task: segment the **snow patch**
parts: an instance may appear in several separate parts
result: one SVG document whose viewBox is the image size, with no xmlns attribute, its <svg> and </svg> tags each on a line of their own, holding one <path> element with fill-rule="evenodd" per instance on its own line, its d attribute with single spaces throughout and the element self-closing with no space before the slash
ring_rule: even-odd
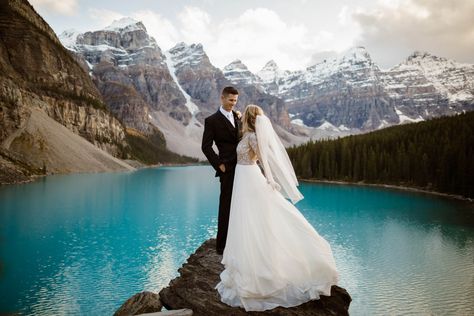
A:
<svg viewBox="0 0 474 316">
<path fill-rule="evenodd" d="M 74 51 L 78 51 L 77 50 L 76 46 L 77 38 L 81 33 L 78 31 L 74 29 L 70 29 L 62 32 L 58 37 L 63 46 L 70 50 Z"/>
<path fill-rule="evenodd" d="M 307 127 L 303 122 L 301 119 L 295 119 L 291 120 L 291 123 L 297 125 L 305 127 Z"/>
<path fill-rule="evenodd" d="M 197 105 L 193 102 L 192 102 L 191 98 L 187 92 L 183 89 L 178 80 L 175 72 L 176 72 L 175 66 L 173 62 L 171 53 L 167 50 L 164 54 L 166 58 L 166 63 L 168 67 L 170 73 L 173 79 L 186 100 L 186 104 L 185 105 L 194 118 L 194 117 L 199 111 L 199 109 Z"/>
<path fill-rule="evenodd" d="M 456 93 L 449 95 L 449 101 L 453 102 L 460 101 L 466 101 L 474 99 L 474 95 L 471 93 L 467 91 L 460 91 Z"/>
<path fill-rule="evenodd" d="M 400 124 L 406 123 L 406 122 L 410 123 L 413 122 L 417 122 L 424 121 L 424 119 L 420 116 L 414 119 L 407 116 L 399 110 L 400 109 L 395 108 L 396 113 L 399 117 Z"/>
<path fill-rule="evenodd" d="M 124 17 L 118 20 L 114 20 L 112 24 L 103 29 L 109 31 L 114 31 L 119 32 L 124 30 L 127 31 L 143 30 L 143 27 L 142 27 L 137 24 L 140 22 L 130 17 Z"/>
<path fill-rule="evenodd" d="M 331 131 L 340 132 L 340 130 L 332 124 L 330 122 L 326 121 L 318 127 L 316 128 L 318 129 L 327 131 Z"/>
</svg>

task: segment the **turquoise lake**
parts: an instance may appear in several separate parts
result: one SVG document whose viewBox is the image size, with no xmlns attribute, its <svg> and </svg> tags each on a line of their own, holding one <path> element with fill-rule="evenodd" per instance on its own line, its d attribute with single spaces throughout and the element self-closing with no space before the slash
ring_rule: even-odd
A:
<svg viewBox="0 0 474 316">
<path fill-rule="evenodd" d="M 112 315 L 127 298 L 144 290 L 157 292 L 177 275 L 177 270 L 202 242 L 216 234 L 219 182 L 209 166 L 151 168 L 125 173 L 82 174 L 47 176 L 29 184 L 0 186 L 0 313 L 15 312 L 24 315 Z M 312 225 L 331 244 L 341 278 L 340 285 L 347 289 L 353 300 L 350 309 L 351 315 L 474 315 L 474 208 L 472 204 L 425 194 L 362 186 L 301 183 L 301 190 L 306 198 L 296 205 Z"/>
</svg>

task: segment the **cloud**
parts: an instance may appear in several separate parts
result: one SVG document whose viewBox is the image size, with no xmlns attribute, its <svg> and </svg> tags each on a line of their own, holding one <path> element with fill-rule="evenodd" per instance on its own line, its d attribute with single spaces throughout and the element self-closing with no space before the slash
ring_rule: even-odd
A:
<svg viewBox="0 0 474 316">
<path fill-rule="evenodd" d="M 46 10 L 50 10 L 54 13 L 68 15 L 73 15 L 77 13 L 78 7 L 78 0 L 59 0 L 61 1 L 53 0 L 30 0 L 30 3 L 36 8 L 41 8 Z"/>
<path fill-rule="evenodd" d="M 474 62 L 474 20 L 472 14 L 474 10 L 474 1 L 412 0 L 404 0 L 390 1 L 386 0 L 379 2 L 375 9 L 368 11 L 360 10 L 352 14 L 352 18 L 361 27 L 361 33 L 357 41 L 357 45 L 362 45 L 367 48 L 375 60 L 383 67 L 390 67 L 398 63 L 415 50 L 427 51 L 434 54 L 464 62 Z"/>
<path fill-rule="evenodd" d="M 344 25 L 343 26 L 348 24 L 351 17 L 350 16 L 349 11 L 349 7 L 345 5 L 341 8 L 341 9 L 338 15 L 338 20 L 340 25 Z"/>
<path fill-rule="evenodd" d="M 284 22 L 276 12 L 265 8 L 259 8 L 255 9 L 248 9 L 235 19 L 226 19 L 216 27 L 216 32 L 215 41 L 209 44 L 209 51 L 212 56 L 212 60 L 220 67 L 224 66 L 228 63 L 237 58 L 241 59 L 251 70 L 256 71 L 260 70 L 268 60 L 273 59 L 283 68 L 301 68 L 308 63 L 317 43 L 318 36 L 311 36 L 305 26 L 301 24 L 297 24 L 291 25 Z M 327 36 L 327 34 L 322 34 L 321 38 Z"/>
<path fill-rule="evenodd" d="M 159 14 L 150 10 L 145 10 L 134 12 L 131 16 L 138 21 L 142 21 L 146 28 L 148 33 L 153 37 L 154 37 L 161 49 L 166 50 L 176 45 L 181 39 L 179 32 L 176 28 L 170 21 Z"/>
<path fill-rule="evenodd" d="M 181 25 L 180 30 L 184 42 L 194 42 L 197 38 L 201 42 L 205 42 L 212 41 L 214 37 L 213 38 L 212 32 L 211 19 L 208 13 L 201 9 L 196 7 L 192 7 L 186 6 L 182 12 L 177 15 Z"/>
<path fill-rule="evenodd" d="M 119 19 L 124 17 L 124 15 L 118 12 L 113 11 L 104 9 L 89 8 L 89 15 L 92 19 L 97 21 L 97 28 L 103 28 L 110 25 L 115 20 L 119 20 Z"/>
<path fill-rule="evenodd" d="M 225 19 L 218 23 L 214 23 L 209 13 L 197 7 L 186 6 L 177 16 L 177 20 L 175 24 L 164 18 L 158 14 L 151 11 L 143 11 L 139 14 L 134 12 L 130 15 L 136 19 L 143 21 L 149 33 L 155 38 L 162 49 L 169 49 L 178 42 L 183 41 L 188 44 L 195 43 L 201 43 L 214 65 L 221 68 L 235 59 L 241 59 L 253 72 L 261 69 L 268 60 L 273 59 L 284 69 L 291 69 L 304 68 L 311 60 L 311 55 L 319 50 L 317 49 L 334 40 L 334 34 L 327 31 L 321 31 L 312 35 L 303 24 L 286 24 L 275 11 L 263 8 L 249 9 L 236 17 Z"/>
<path fill-rule="evenodd" d="M 323 52 L 318 52 L 313 54 L 311 57 L 310 65 L 314 65 L 318 63 L 322 62 L 325 60 L 330 60 L 335 58 L 338 56 L 337 52 L 333 51 L 321 51 Z"/>
</svg>

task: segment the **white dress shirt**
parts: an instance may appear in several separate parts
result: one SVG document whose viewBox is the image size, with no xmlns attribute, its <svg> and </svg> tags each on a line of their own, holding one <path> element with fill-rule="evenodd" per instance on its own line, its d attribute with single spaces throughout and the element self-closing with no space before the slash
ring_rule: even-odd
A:
<svg viewBox="0 0 474 316">
<path fill-rule="evenodd" d="M 225 110 L 221 105 L 220 107 L 220 111 L 231 123 L 235 128 L 235 124 L 234 117 L 232 111 L 229 112 Z"/>
</svg>

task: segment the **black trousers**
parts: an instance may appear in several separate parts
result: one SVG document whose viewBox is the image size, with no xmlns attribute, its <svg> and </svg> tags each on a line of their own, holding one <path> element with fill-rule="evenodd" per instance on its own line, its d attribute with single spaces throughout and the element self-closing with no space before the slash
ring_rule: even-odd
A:
<svg viewBox="0 0 474 316">
<path fill-rule="evenodd" d="M 235 171 L 235 166 L 230 168 L 226 167 L 231 170 L 226 170 L 226 172 L 220 175 L 220 192 L 219 205 L 218 224 L 218 228 L 216 242 L 216 250 L 220 252 L 224 250 L 226 243 L 228 228 L 230 212 L 230 208 L 232 195 L 233 186 Z"/>
</svg>

